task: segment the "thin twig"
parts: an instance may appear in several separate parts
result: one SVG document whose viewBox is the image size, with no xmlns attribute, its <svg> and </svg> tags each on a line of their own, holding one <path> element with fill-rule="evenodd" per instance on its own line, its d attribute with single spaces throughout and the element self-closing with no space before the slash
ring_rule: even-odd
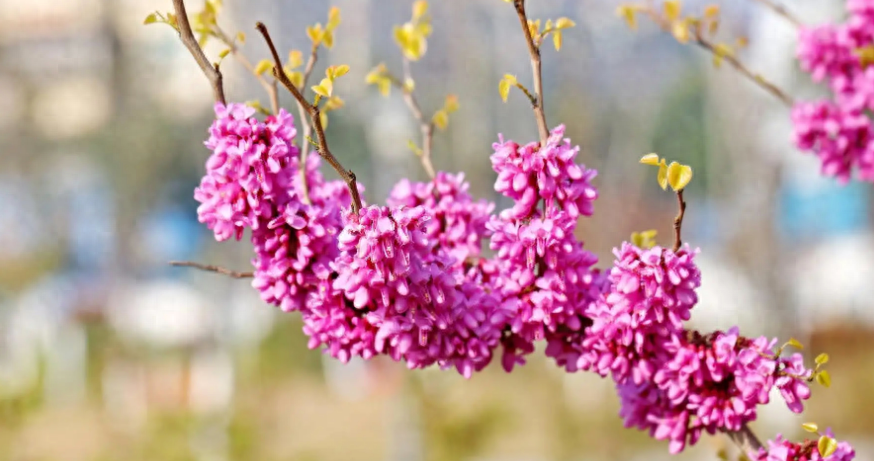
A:
<svg viewBox="0 0 874 461">
<path fill-rule="evenodd" d="M 310 204 L 306 167 L 309 150 L 309 144 L 308 140 L 312 135 L 312 125 L 307 119 L 307 112 L 305 107 L 298 101 L 296 101 L 300 117 L 300 122 L 303 128 L 303 141 L 300 148 L 301 149 L 300 160 L 301 167 L 300 172 L 300 178 L 303 191 L 303 196 L 305 203 Z M 311 52 L 304 70 L 300 91 L 305 91 L 310 76 L 318 59 L 317 53 L 318 49 L 318 44 L 314 43 L 311 48 Z"/>
<path fill-rule="evenodd" d="M 278 113 L 279 105 L 278 90 L 276 80 L 270 82 L 260 74 L 256 73 L 254 66 L 242 52 L 240 52 L 239 48 L 232 38 L 227 35 L 222 29 L 217 26 L 215 28 L 215 34 L 219 40 L 229 47 L 231 53 L 249 72 L 253 74 L 268 94 L 270 100 L 272 113 L 274 114 Z"/>
<path fill-rule="evenodd" d="M 676 193 L 678 204 L 678 214 L 674 221 L 675 242 L 674 243 L 673 251 L 676 252 L 679 250 L 682 244 L 681 235 L 681 231 L 686 207 L 686 203 L 683 197 L 684 190 L 681 190 Z"/>
<path fill-rule="evenodd" d="M 749 456 L 752 456 L 758 453 L 759 449 L 763 447 L 762 443 L 749 427 L 745 423 L 739 431 L 731 432 L 727 432 L 728 437 L 740 448 L 743 453 Z"/>
<path fill-rule="evenodd" d="M 777 14 L 782 17 L 789 22 L 797 28 L 801 28 L 803 24 L 791 13 L 782 5 L 770 0 L 753 0 L 760 3 Z"/>
<path fill-rule="evenodd" d="M 217 66 L 210 63 L 194 36 L 187 15 L 183 0 L 173 0 L 174 9 L 176 13 L 179 36 L 181 40 L 193 57 L 212 86 L 215 101 L 225 105 L 226 103 L 223 86 L 223 77 Z"/>
<path fill-rule="evenodd" d="M 435 179 L 435 170 L 431 161 L 431 155 L 433 143 L 434 125 L 433 121 L 426 119 L 414 93 L 405 83 L 412 80 L 409 60 L 404 57 L 403 64 L 403 72 L 404 80 L 402 82 L 395 78 L 390 77 L 390 79 L 402 92 L 404 100 L 413 116 L 418 123 L 422 137 L 422 152 L 420 156 L 423 167 L 431 179 Z"/>
<path fill-rule="evenodd" d="M 701 34 L 699 29 L 692 27 L 690 31 L 693 35 L 692 39 L 695 44 L 703 49 L 727 62 L 745 77 L 777 98 L 787 106 L 790 107 L 794 104 L 793 98 L 785 93 L 778 87 L 759 74 L 753 72 L 732 54 L 724 53 L 718 53 L 715 44 Z M 654 8 L 651 3 L 647 3 L 644 9 L 645 13 L 662 29 L 668 33 L 672 33 L 672 25 L 667 19 L 662 17 Z"/>
<path fill-rule="evenodd" d="M 346 170 L 333 155 L 328 148 L 326 137 L 320 119 L 320 111 L 318 107 L 309 103 L 303 95 L 290 80 L 283 69 L 281 59 L 266 27 L 263 23 L 259 22 L 255 26 L 263 36 L 270 50 L 275 62 L 273 74 L 303 107 L 309 115 L 318 139 L 319 153 L 338 173 L 346 183 L 352 200 L 351 206 L 353 214 L 357 214 L 361 207 L 361 201 L 355 174 L 352 170 Z"/>
<path fill-rule="evenodd" d="M 777 98 L 787 106 L 791 108 L 794 104 L 794 100 L 782 90 L 759 74 L 753 72 L 749 69 L 732 54 L 721 54 L 722 59 L 728 63 L 744 76 Z M 715 55 L 717 54 L 715 50 L 715 45 L 707 39 L 701 35 L 698 31 L 694 31 L 695 37 L 695 43 L 700 47 Z"/>
<path fill-rule="evenodd" d="M 204 271 L 216 273 L 239 279 L 251 278 L 255 275 L 251 272 L 238 272 L 218 266 L 198 263 L 189 261 L 170 261 L 169 264 L 176 267 L 189 267 L 198 269 Z"/>
<path fill-rule="evenodd" d="M 549 129 L 545 118 L 541 65 L 541 59 L 540 50 L 533 38 L 528 24 L 528 20 L 525 9 L 525 0 L 515 0 L 514 3 L 525 37 L 530 55 L 536 101 L 532 98 L 532 103 L 540 137 L 541 145 L 546 145 L 549 135 Z"/>
</svg>

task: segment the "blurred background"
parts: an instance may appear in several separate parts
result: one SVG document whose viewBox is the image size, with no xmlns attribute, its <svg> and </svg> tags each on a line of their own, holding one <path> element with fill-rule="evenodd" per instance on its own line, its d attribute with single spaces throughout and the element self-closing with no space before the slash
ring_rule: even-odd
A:
<svg viewBox="0 0 874 461">
<path fill-rule="evenodd" d="M 495 366 L 467 381 L 451 371 L 406 372 L 401 365 L 380 360 L 343 366 L 307 349 L 298 318 L 263 304 L 247 281 L 167 265 L 167 260 L 193 260 L 248 271 L 251 248 L 246 241 L 217 244 L 197 221 L 193 194 L 209 152 L 202 146 L 212 115 L 211 89 L 173 31 L 165 25 L 141 26 L 148 12 L 172 10 L 170 0 L 0 0 L 0 459 L 19 461 L 348 460 L 425 461 L 668 460 L 667 445 L 622 427 L 612 384 L 589 374 L 564 374 L 539 354 L 510 376 Z M 669 241 L 676 201 L 657 187 L 654 170 L 637 164 L 642 155 L 653 151 L 695 167 L 695 179 L 688 190 L 685 238 L 702 249 L 703 287 L 693 320 L 702 330 L 740 326 L 746 335 L 796 336 L 814 353 L 829 351 L 834 384 L 829 390 L 817 386 L 805 416 L 792 415 L 779 400 L 763 409 L 754 427 L 764 439 L 778 433 L 801 438 L 800 423 L 814 420 L 854 443 L 862 459 L 873 455 L 874 356 L 867 353 L 874 338 L 874 248 L 872 187 L 857 183 L 842 187 L 818 175 L 818 161 L 793 149 L 788 108 L 727 67 L 717 70 L 703 51 L 680 44 L 645 21 L 632 33 L 615 14 L 616 0 L 531 0 L 531 18 L 571 17 L 578 26 L 565 33 L 561 54 L 544 45 L 547 118 L 553 126 L 564 122 L 586 165 L 599 170 L 596 215 L 583 221 L 580 237 L 609 267 L 612 249 L 635 231 L 655 228 Z M 242 50 L 253 62 L 269 56 L 252 28 L 257 19 L 266 22 L 283 50 L 308 48 L 304 26 L 324 20 L 330 6 L 340 6 L 343 16 L 333 51 L 322 54 L 316 75 L 329 63 L 350 65 L 353 71 L 336 88 L 348 106 L 332 114 L 328 135 L 334 152 L 357 173 L 371 202 L 381 201 L 401 177 L 425 178 L 418 161 L 406 146 L 419 132 L 397 92 L 387 99 L 363 82 L 367 71 L 382 61 L 398 75 L 402 58 L 391 37 L 391 26 L 408 21 L 412 0 L 226 0 L 218 23 L 231 34 L 244 30 L 250 37 Z M 537 138 L 528 102 L 516 92 L 503 104 L 496 85 L 505 72 L 530 81 L 527 53 L 513 8 L 497 0 L 434 0 L 431 6 L 435 29 L 425 58 L 413 66 L 420 100 L 428 114 L 440 107 L 446 94 L 457 94 L 461 105 L 447 131 L 436 135 L 434 161 L 439 170 L 465 171 L 476 196 L 497 200 L 488 156 L 499 133 L 523 143 Z M 821 93 L 794 62 L 795 29 L 752 1 L 723 1 L 720 40 L 750 39 L 740 59 L 794 96 L 812 98 Z M 222 65 L 229 101 L 268 100 L 255 80 L 229 56 Z M 796 0 L 789 7 L 808 24 L 841 18 L 842 0 Z M 707 437 L 677 460 L 713 460 L 725 439 Z M 222 47 L 212 42 L 206 50 L 213 60 Z M 684 8 L 702 10 L 705 2 L 686 1 Z M 203 8 L 201 0 L 190 0 L 189 13 Z"/>
</svg>

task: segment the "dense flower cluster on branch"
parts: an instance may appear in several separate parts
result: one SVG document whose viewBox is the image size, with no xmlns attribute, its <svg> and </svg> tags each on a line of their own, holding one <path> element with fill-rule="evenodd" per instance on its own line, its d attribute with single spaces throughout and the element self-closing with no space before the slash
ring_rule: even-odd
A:
<svg viewBox="0 0 874 461">
<path fill-rule="evenodd" d="M 868 114 L 874 107 L 874 68 L 870 67 L 874 60 L 874 10 L 870 1 L 850 0 L 847 4 L 848 17 L 844 23 L 800 28 L 797 55 L 803 69 L 810 74 L 814 81 L 827 83 L 832 93 L 832 98 L 811 102 L 798 102 L 793 109 L 792 118 L 795 129 L 795 143 L 802 150 L 813 152 L 820 158 L 823 174 L 835 177 L 842 183 L 848 182 L 855 174 L 860 180 L 874 182 L 874 123 Z"/>
<path fill-rule="evenodd" d="M 302 93 L 312 65 L 302 72 L 287 72 L 264 24 L 257 24 L 273 56 L 256 75 L 271 67 L 276 81 L 287 88 L 299 105 L 306 140 L 298 139 L 293 117 L 273 101 L 274 110 L 261 121 L 250 106 L 225 102 L 219 65 L 203 65 L 181 0 L 173 0 L 178 16 L 154 14 L 145 22 L 166 22 L 179 32 L 215 88 L 215 120 L 209 130 L 206 174 L 195 191 L 198 217 L 221 242 L 250 232 L 253 256 L 252 284 L 264 301 L 286 312 L 300 312 L 308 344 L 343 362 L 385 356 L 414 369 L 430 367 L 453 368 L 466 378 L 486 368 L 497 356 L 508 373 L 539 348 L 567 372 L 587 371 L 614 380 L 624 424 L 668 442 L 670 453 L 679 453 L 706 433 L 743 434 L 776 389 L 791 411 L 801 413 L 813 380 L 828 386 L 831 378 L 821 367 L 829 358 L 822 353 L 810 369 L 800 353 L 784 353 L 787 347 L 801 348 L 795 339 L 777 347 L 777 339 L 744 337 L 737 327 L 705 334 L 689 328 L 702 276 L 694 260 L 700 251 L 681 241 L 681 227 L 686 205 L 682 192 L 692 179 L 692 168 L 649 154 L 640 161 L 658 167 L 658 184 L 676 192 L 679 204 L 673 248 L 654 245 L 654 230 L 638 234 L 614 250 L 615 260 L 609 269 L 596 268 L 597 258 L 576 237 L 579 220 L 592 215 L 598 192 L 593 182 L 597 172 L 577 162 L 578 148 L 566 136 L 563 124 L 549 131 L 544 112 L 539 50 L 544 38 L 552 33 L 556 50 L 561 47 L 561 30 L 574 26 L 567 17 L 544 23 L 527 19 L 524 0 L 512 0 L 526 36 L 534 72 L 534 93 L 507 75 L 499 88 L 503 98 L 515 85 L 531 99 L 540 139 L 523 145 L 499 137 L 491 155 L 496 191 L 514 202 L 511 207 L 496 213 L 494 203 L 473 198 L 463 175 L 434 171 L 430 156 L 433 128 L 444 128 L 457 103 L 453 96 L 429 123 L 414 97 L 412 79 L 406 67 L 403 82 L 382 69 L 367 78 L 382 88 L 399 85 L 423 132 L 423 148 L 414 147 L 431 179 L 422 183 L 403 179 L 393 188 L 385 206 L 363 203 L 354 172 L 344 169 L 330 151 L 324 134 L 325 112 L 343 106 L 333 94 L 333 80 L 349 72 L 349 66 L 329 66 L 311 104 Z M 798 55 L 816 81 L 828 81 L 835 97 L 827 101 L 798 103 L 792 111 L 797 145 L 821 157 L 824 172 L 846 182 L 853 174 L 874 182 L 874 126 L 866 113 L 874 108 L 874 15 L 874 1 L 849 0 L 850 19 L 844 24 L 803 29 Z M 756 461 L 850 461 L 856 453 L 828 430 L 816 440 L 794 443 L 779 437 L 767 443 L 738 443 Z M 420 58 L 431 30 L 425 1 L 413 6 L 413 21 L 395 35 L 407 59 Z M 327 27 L 312 27 L 312 64 L 320 43 L 331 48 L 340 13 L 333 9 Z M 326 160 L 344 180 L 328 182 L 319 170 Z M 680 18 L 678 0 L 665 1 L 666 17 Z M 316 132 L 318 157 L 300 148 Z M 208 1 L 212 12 L 202 27 L 215 27 L 216 2 Z M 302 57 L 291 53 L 290 70 L 302 64 Z M 632 19 L 638 10 L 622 8 L 623 15 Z M 804 428 L 817 433 L 811 422 Z"/>
</svg>

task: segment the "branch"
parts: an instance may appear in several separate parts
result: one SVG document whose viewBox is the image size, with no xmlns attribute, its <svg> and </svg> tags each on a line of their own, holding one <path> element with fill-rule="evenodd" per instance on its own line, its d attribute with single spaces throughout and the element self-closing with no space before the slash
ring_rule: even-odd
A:
<svg viewBox="0 0 874 461">
<path fill-rule="evenodd" d="M 214 30 L 217 38 L 230 48 L 231 53 L 249 72 L 253 74 L 268 94 L 270 100 L 272 113 L 277 114 L 279 109 L 278 91 L 276 81 L 269 82 L 261 75 L 255 72 L 255 68 L 245 55 L 240 52 L 239 48 L 233 40 L 220 28 L 217 25 Z"/>
<path fill-rule="evenodd" d="M 701 34 L 699 28 L 691 28 L 694 43 L 703 49 L 727 62 L 745 77 L 777 98 L 787 106 L 790 107 L 794 104 L 794 100 L 774 84 L 768 81 L 762 76 L 753 72 L 734 56 L 730 54 L 721 53 L 717 53 L 714 44 Z M 672 26 L 670 22 L 659 15 L 651 4 L 647 4 L 644 10 L 647 15 L 665 32 L 672 33 Z"/>
<path fill-rule="evenodd" d="M 768 81 L 761 75 L 753 72 L 749 69 L 733 55 L 727 54 L 720 56 L 740 73 L 748 79 L 776 97 L 788 107 L 792 107 L 794 103 L 793 98 L 784 92 L 774 84 Z M 696 44 L 700 47 L 708 51 L 712 54 L 716 55 L 714 44 L 705 38 L 696 30 L 694 39 Z"/>
<path fill-rule="evenodd" d="M 803 24 L 791 13 L 782 5 L 775 2 L 771 0 L 753 0 L 763 5 L 785 19 L 797 28 L 801 28 Z"/>
<path fill-rule="evenodd" d="M 744 454 L 751 455 L 756 454 L 763 445 L 756 435 L 752 431 L 746 423 L 739 431 L 726 433 L 731 440 L 739 447 Z"/>
<path fill-rule="evenodd" d="M 307 112 L 304 105 L 297 101 L 297 105 L 301 124 L 303 128 L 303 141 L 301 144 L 300 164 L 301 164 L 300 176 L 303 192 L 304 202 L 310 204 L 308 184 L 306 174 L 306 164 L 310 146 L 308 140 L 312 135 L 312 125 L 307 119 Z M 317 61 L 317 57 L 318 45 L 314 43 L 311 50 L 310 56 L 304 70 L 301 89 L 305 89 L 311 74 Z"/>
<path fill-rule="evenodd" d="M 545 118 L 541 65 L 541 57 L 539 48 L 533 38 L 528 24 L 528 20 L 525 9 L 525 0 L 515 0 L 514 3 L 527 43 L 532 67 L 534 88 L 537 99 L 532 98 L 532 103 L 540 137 L 541 145 L 546 145 L 549 135 L 549 129 Z"/>
<path fill-rule="evenodd" d="M 352 199 L 352 212 L 357 215 L 361 207 L 361 201 L 355 174 L 352 170 L 346 170 L 332 154 L 329 149 L 320 118 L 320 111 L 317 106 L 310 104 L 290 80 L 283 69 L 281 59 L 265 25 L 259 21 L 255 26 L 263 36 L 270 50 L 275 62 L 273 70 L 273 74 L 293 96 L 309 115 L 318 139 L 319 153 L 338 173 L 346 183 Z"/>
<path fill-rule="evenodd" d="M 178 31 L 180 39 L 189 51 L 209 81 L 213 89 L 215 102 L 226 103 L 223 87 L 223 78 L 218 66 L 214 66 L 210 63 L 194 36 L 188 19 L 183 0 L 172 0 L 177 18 Z"/>
<path fill-rule="evenodd" d="M 682 224 L 686 207 L 686 203 L 683 197 L 683 191 L 682 189 L 677 192 L 678 207 L 679 211 L 674 221 L 675 242 L 674 243 L 673 251 L 676 252 L 679 250 L 682 244 L 681 235 Z"/>
<path fill-rule="evenodd" d="M 412 90 L 407 87 L 405 83 L 412 80 L 409 60 L 404 58 L 403 62 L 404 80 L 402 82 L 395 78 L 389 77 L 393 84 L 399 88 L 402 92 L 404 100 L 410 111 L 415 119 L 419 124 L 423 144 L 421 158 L 422 165 L 431 179 L 435 179 L 435 171 L 431 159 L 431 155 L 433 143 L 434 125 L 432 121 L 426 119 Z"/>
<path fill-rule="evenodd" d="M 169 264 L 176 267 L 186 267 L 195 268 L 204 271 L 217 273 L 238 279 L 252 278 L 255 275 L 251 272 L 239 272 L 213 265 L 210 265 L 187 261 L 170 261 Z"/>
</svg>

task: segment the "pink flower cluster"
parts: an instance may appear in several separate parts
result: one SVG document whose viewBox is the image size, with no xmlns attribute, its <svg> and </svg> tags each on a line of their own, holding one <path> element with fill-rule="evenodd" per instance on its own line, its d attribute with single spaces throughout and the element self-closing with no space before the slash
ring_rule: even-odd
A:
<svg viewBox="0 0 874 461">
<path fill-rule="evenodd" d="M 512 314 L 502 339 L 504 349 L 503 366 L 509 371 L 517 364 L 524 364 L 524 356 L 534 351 L 534 341 L 545 339 L 549 342 L 547 353 L 560 361 L 578 346 L 589 323 L 583 311 L 600 296 L 603 278 L 591 267 L 598 261 L 574 236 L 579 215 L 592 215 L 597 190 L 590 184 L 596 173 L 573 161 L 579 150 L 564 138 L 564 126 L 559 126 L 553 130 L 545 145 L 533 143 L 523 146 L 502 139 L 494 145 L 495 152 L 490 159 L 497 174 L 495 190 L 516 201 L 514 207 L 504 211 L 487 225 L 492 234 L 490 248 L 495 251 L 495 261 L 498 271 L 495 282 L 504 305 Z"/>
<path fill-rule="evenodd" d="M 443 251 L 453 258 L 456 265 L 462 265 L 470 258 L 477 258 L 481 255 L 483 239 L 488 236 L 486 226 L 495 205 L 484 200 L 475 201 L 468 192 L 469 184 L 465 182 L 463 174 L 454 175 L 443 172 L 437 172 L 436 177 L 430 182 L 414 182 L 404 179 L 393 188 L 387 201 L 388 206 L 422 207 L 433 218 L 424 224 L 425 237 L 437 243 L 434 247 L 435 251 Z"/>
<path fill-rule="evenodd" d="M 283 111 L 260 122 L 249 107 L 219 104 L 206 146 L 212 150 L 205 177 L 195 192 L 199 217 L 219 239 L 239 238 L 248 227 L 255 252 L 253 285 L 267 303 L 301 314 L 310 348 L 319 348 L 341 361 L 385 355 L 412 368 L 454 368 L 466 378 L 490 364 L 496 349 L 502 348 L 502 366 L 509 372 L 535 350 L 536 341 L 546 341 L 546 355 L 568 371 L 589 370 L 616 381 L 625 426 L 646 430 L 656 439 L 669 441 L 673 454 L 696 442 L 704 432 L 736 431 L 756 418 L 756 406 L 767 403 L 772 389 L 777 388 L 792 411 L 801 412 L 812 373 L 798 353 L 784 358 L 772 339 L 742 337 L 737 329 L 704 335 L 686 329 L 702 277 L 694 261 L 697 251 L 685 246 L 676 251 L 660 247 L 642 249 L 628 243 L 615 250 L 615 265 L 606 273 L 594 268 L 597 258 L 574 236 L 580 216 L 591 215 L 597 192 L 591 183 L 596 173 L 573 161 L 579 149 L 563 138 L 564 127 L 555 128 L 545 145 L 499 141 L 491 158 L 497 177 L 495 189 L 516 203 L 495 217 L 492 204 L 471 198 L 464 177 L 441 172 L 430 182 L 401 181 L 393 190 L 386 206 L 364 206 L 357 214 L 346 211 L 352 201 L 344 183 L 325 180 L 319 171 L 320 158 L 314 155 L 301 163 L 292 116 Z M 844 177 L 864 162 L 870 131 L 868 123 L 834 105 L 801 105 L 796 110 L 799 144 L 826 153 L 827 172 Z M 805 445 L 794 445 L 779 438 L 759 454 L 769 461 L 820 459 Z M 844 445 L 829 460 L 852 459 L 852 449 Z M 481 247 L 486 238 L 494 255 L 484 258 Z M 853 8 L 867 13 L 871 9 L 858 0 Z M 827 76 L 834 65 L 821 63 Z"/>
<path fill-rule="evenodd" d="M 752 459 L 755 461 L 850 461 L 855 459 L 855 452 L 848 442 L 839 442 L 834 453 L 826 457 L 821 455 L 817 446 L 817 440 L 807 440 L 801 443 L 797 443 L 791 442 L 778 435 L 775 440 L 768 440 L 768 448 L 761 448 Z M 830 437 L 835 437 L 829 428 L 824 434 Z"/>
<path fill-rule="evenodd" d="M 849 0 L 847 4 L 849 16 L 846 22 L 837 25 L 829 24 L 812 27 L 805 27 L 800 30 L 797 55 L 803 69 L 811 74 L 813 80 L 817 82 L 827 82 L 833 94 L 833 99 L 813 102 L 798 102 L 794 108 L 792 118 L 795 129 L 795 143 L 802 150 L 813 152 L 821 159 L 823 175 L 834 176 L 842 183 L 848 182 L 855 171 L 861 180 L 874 182 L 874 126 L 866 111 L 874 110 L 874 69 L 862 51 L 866 49 L 874 50 L 874 14 L 869 2 Z"/>
</svg>

